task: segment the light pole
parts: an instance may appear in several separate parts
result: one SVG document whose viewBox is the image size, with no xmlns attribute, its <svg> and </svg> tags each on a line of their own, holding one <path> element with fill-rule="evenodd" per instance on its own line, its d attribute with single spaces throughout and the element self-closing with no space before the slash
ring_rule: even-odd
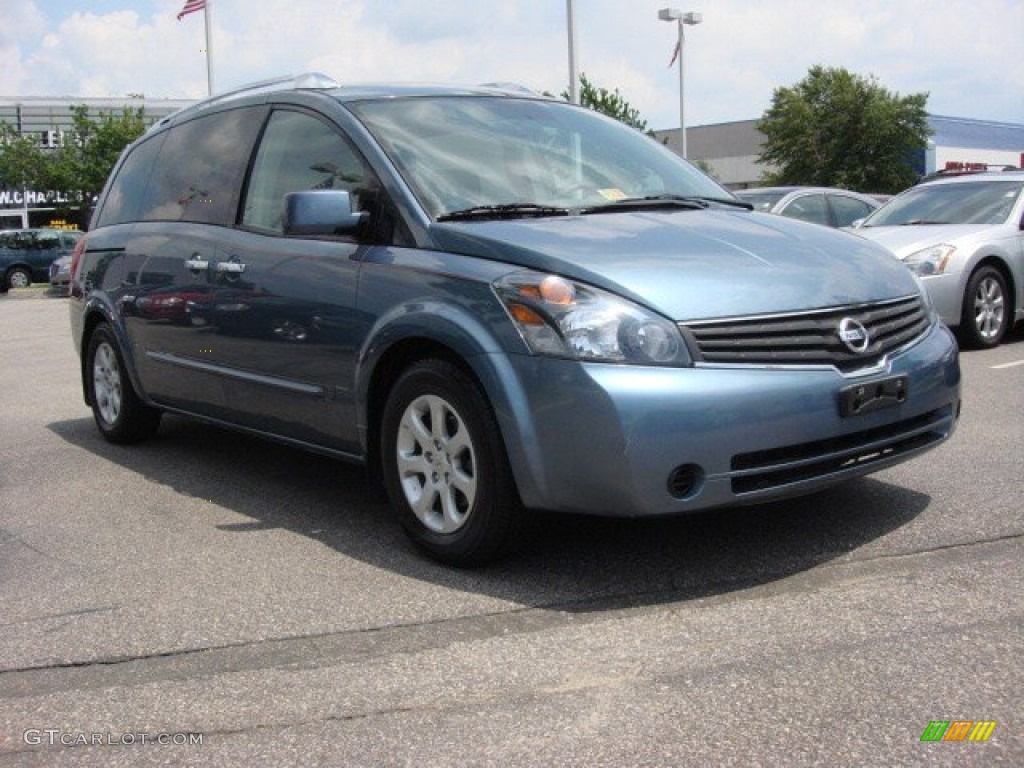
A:
<svg viewBox="0 0 1024 768">
<path fill-rule="evenodd" d="M 702 14 L 691 12 L 685 13 L 673 8 L 667 8 L 659 11 L 658 18 L 663 21 L 677 21 L 678 35 L 676 50 L 679 64 L 679 105 L 682 157 L 687 159 L 687 144 L 684 101 L 685 87 L 684 64 L 684 48 L 685 40 L 684 25 L 695 25 L 702 22 Z"/>
</svg>

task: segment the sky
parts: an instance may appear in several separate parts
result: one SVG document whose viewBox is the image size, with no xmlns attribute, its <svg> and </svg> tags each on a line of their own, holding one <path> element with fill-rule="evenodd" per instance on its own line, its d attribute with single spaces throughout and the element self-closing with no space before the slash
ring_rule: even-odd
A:
<svg viewBox="0 0 1024 768">
<path fill-rule="evenodd" d="M 618 91 L 654 130 L 679 127 L 679 66 L 669 66 L 676 40 L 676 25 L 658 20 L 658 10 L 667 6 L 703 14 L 703 24 L 687 27 L 684 53 L 687 126 L 756 119 L 771 105 L 774 89 L 798 84 L 812 66 L 840 67 L 875 81 L 900 96 L 927 91 L 931 114 L 1024 124 L 1024 0 L 629 0 L 575 0 L 578 68 L 597 86 Z M 567 2 L 563 0 L 210 0 L 215 91 L 296 72 L 321 71 L 341 82 L 519 83 L 531 89 L 558 94 L 568 90 Z M 201 11 L 176 20 L 185 0 L 0 0 L 0 97 L 119 97 L 141 93 L 148 97 L 199 98 L 207 94 L 204 16 Z"/>
</svg>

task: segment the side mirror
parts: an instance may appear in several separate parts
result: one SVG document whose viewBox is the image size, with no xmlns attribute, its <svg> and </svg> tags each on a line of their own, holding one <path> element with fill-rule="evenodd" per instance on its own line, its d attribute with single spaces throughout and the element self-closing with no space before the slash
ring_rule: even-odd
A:
<svg viewBox="0 0 1024 768">
<path fill-rule="evenodd" d="M 865 220 L 866 217 L 862 217 L 854 220 L 850 223 L 849 228 L 852 229 L 859 229 Z"/>
<path fill-rule="evenodd" d="M 284 213 L 283 230 L 285 235 L 353 235 L 368 217 L 368 213 L 364 211 L 353 211 L 350 193 L 344 190 L 307 190 L 285 194 L 284 200 Z"/>
</svg>

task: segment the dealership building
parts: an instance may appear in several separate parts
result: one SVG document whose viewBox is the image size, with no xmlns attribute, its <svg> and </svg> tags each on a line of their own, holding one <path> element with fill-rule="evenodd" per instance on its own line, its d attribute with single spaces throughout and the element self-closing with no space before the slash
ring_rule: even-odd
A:
<svg viewBox="0 0 1024 768">
<path fill-rule="evenodd" d="M 918 174 L 923 175 L 944 169 L 962 170 L 995 165 L 1024 167 L 1024 125 L 980 120 L 932 115 L 927 118 L 932 132 L 927 145 L 914 152 L 913 167 Z M 687 128 L 687 150 L 689 159 L 709 169 L 717 179 L 730 188 L 737 189 L 761 186 L 760 177 L 769 168 L 757 161 L 765 137 L 757 128 L 758 119 Z M 655 132 L 656 136 L 678 152 L 681 142 L 679 129 Z"/>
<path fill-rule="evenodd" d="M 28 97 L 13 99 L 0 97 L 0 121 L 22 136 L 36 138 L 43 149 L 56 149 L 73 129 L 73 107 L 86 106 L 90 116 L 96 117 L 102 114 L 120 115 L 127 109 L 143 109 L 144 122 L 149 125 L 176 111 L 193 103 L 193 100 L 183 100 L 136 98 L 38 98 Z M 0 178 L 0 229 L 53 226 L 65 226 L 66 213 L 72 205 L 62 190 L 23 189 L 16 180 Z"/>
</svg>

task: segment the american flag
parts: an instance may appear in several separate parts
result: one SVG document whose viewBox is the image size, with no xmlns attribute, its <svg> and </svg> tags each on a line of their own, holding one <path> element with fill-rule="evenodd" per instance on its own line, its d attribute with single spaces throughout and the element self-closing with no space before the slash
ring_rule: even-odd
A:
<svg viewBox="0 0 1024 768">
<path fill-rule="evenodd" d="M 177 19 L 180 20 L 186 15 L 204 9 L 206 5 L 206 0 L 186 0 L 182 11 L 177 15 Z"/>
</svg>

